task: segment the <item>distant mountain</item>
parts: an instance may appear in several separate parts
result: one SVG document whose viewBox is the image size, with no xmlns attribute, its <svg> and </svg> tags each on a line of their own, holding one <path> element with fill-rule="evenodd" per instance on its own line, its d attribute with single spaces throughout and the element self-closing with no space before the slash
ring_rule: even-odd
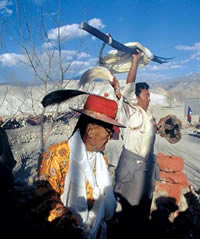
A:
<svg viewBox="0 0 200 239">
<path fill-rule="evenodd" d="M 25 85 L 21 82 L 16 82 L 12 84 L 8 83 L 0 84 L 0 108 L 1 112 L 0 116 L 6 117 L 11 115 L 32 114 L 40 114 L 43 110 L 42 106 L 40 102 L 46 93 L 59 89 L 60 85 L 56 85 L 53 83 L 48 84 L 48 88 L 46 90 L 43 84 L 37 84 L 35 81 L 35 84 Z M 191 74 L 186 76 L 175 78 L 170 79 L 164 82 L 158 82 L 154 81 L 153 83 L 147 81 L 150 85 L 150 90 L 152 94 L 152 103 L 164 105 L 167 98 L 167 102 L 171 104 L 170 102 L 174 102 L 183 104 L 185 98 L 200 98 L 200 74 L 196 73 Z M 90 91 L 89 92 L 98 94 L 105 92 L 112 96 L 112 89 L 111 85 L 107 82 L 101 83 L 103 82 L 96 82 L 94 88 L 93 84 L 89 84 Z M 64 88 L 73 89 L 78 89 L 78 84 L 77 86 L 78 80 L 67 81 L 67 79 L 64 83 Z M 79 103 L 78 99 L 70 102 L 72 108 L 75 106 L 79 106 L 80 102 Z M 126 80 L 120 80 L 120 84 L 122 88 L 124 87 Z M 67 107 L 63 103 L 63 108 Z"/>
<path fill-rule="evenodd" d="M 191 74 L 184 76 L 175 78 L 171 78 L 171 79 L 162 83 L 164 88 L 168 90 L 170 90 L 176 88 L 176 87 L 181 85 L 185 87 L 187 87 L 191 85 L 196 85 L 196 86 L 200 85 L 200 74 L 198 73 L 191 73 Z"/>
<path fill-rule="evenodd" d="M 157 94 L 164 95 L 162 96 L 167 96 L 168 97 L 169 96 L 169 92 L 165 89 L 161 87 L 157 87 L 153 88 L 151 86 L 150 91 L 151 92 Z"/>
<path fill-rule="evenodd" d="M 23 81 L 17 80 L 19 81 L 10 81 L 2 82 L 1 81 L 0 86 L 5 86 L 3 85 L 9 86 L 24 87 L 38 86 L 42 85 L 42 82 L 38 80 L 39 81 Z"/>
<path fill-rule="evenodd" d="M 167 80 L 162 82 L 158 82 L 154 81 L 152 85 L 152 83 L 149 83 L 151 87 L 151 91 L 155 93 L 158 93 L 166 96 L 167 95 L 172 95 L 176 96 L 176 94 L 178 94 L 180 98 L 180 94 L 181 96 L 182 101 L 185 98 L 200 98 L 200 74 L 198 73 L 192 73 L 190 74 L 185 76 L 173 78 Z"/>
</svg>

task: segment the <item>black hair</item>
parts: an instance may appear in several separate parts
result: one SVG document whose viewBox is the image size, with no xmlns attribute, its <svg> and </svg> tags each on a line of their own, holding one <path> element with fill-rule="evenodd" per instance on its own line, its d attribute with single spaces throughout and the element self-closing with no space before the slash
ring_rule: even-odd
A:
<svg viewBox="0 0 200 239">
<path fill-rule="evenodd" d="M 138 96 L 139 96 L 143 88 L 144 89 L 148 90 L 149 89 L 149 85 L 145 82 L 140 82 L 136 83 L 135 93 L 137 97 Z"/>
</svg>

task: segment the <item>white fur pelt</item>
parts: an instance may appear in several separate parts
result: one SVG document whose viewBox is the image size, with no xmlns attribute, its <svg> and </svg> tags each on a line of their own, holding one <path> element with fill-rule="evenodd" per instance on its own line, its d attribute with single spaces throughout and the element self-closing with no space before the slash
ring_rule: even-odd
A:
<svg viewBox="0 0 200 239">
<path fill-rule="evenodd" d="M 112 82 L 113 80 L 113 76 L 110 71 L 106 68 L 101 66 L 97 66 L 95 67 L 94 67 L 84 72 L 79 81 L 79 87 L 84 87 L 86 83 L 90 83 L 95 80 L 99 79 L 106 80 Z"/>
</svg>

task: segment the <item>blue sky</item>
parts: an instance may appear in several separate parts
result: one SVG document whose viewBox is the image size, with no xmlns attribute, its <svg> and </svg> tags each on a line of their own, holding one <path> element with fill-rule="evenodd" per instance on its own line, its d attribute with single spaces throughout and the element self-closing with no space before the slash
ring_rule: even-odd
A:
<svg viewBox="0 0 200 239">
<path fill-rule="evenodd" d="M 160 80 L 166 80 L 169 78 L 187 75 L 193 72 L 200 73 L 200 33 L 199 29 L 200 17 L 199 11 L 200 7 L 200 0 L 91 0 L 61 0 L 60 11 L 58 15 L 58 0 L 17 0 L 19 15 L 16 11 L 15 1 L 11 0 L 0 0 L 0 72 L 0 82 L 9 81 L 16 81 L 21 80 L 28 81 L 38 78 L 37 74 L 34 73 L 33 68 L 28 65 L 27 56 L 23 48 L 25 43 L 25 49 L 29 51 L 30 56 L 37 55 L 38 61 L 34 60 L 34 64 L 37 63 L 36 68 L 42 78 L 49 69 L 49 59 L 47 59 L 47 51 L 52 54 L 53 48 L 54 50 L 51 71 L 48 72 L 54 81 L 59 74 L 59 67 L 57 63 L 59 58 L 57 39 L 57 16 L 60 15 L 60 30 L 63 68 L 69 70 L 65 74 L 65 78 L 81 74 L 85 70 L 96 64 L 99 52 L 102 42 L 88 34 L 79 28 L 80 22 L 85 21 L 104 32 L 105 33 L 110 33 L 114 39 L 124 43 L 134 41 L 139 42 L 151 50 L 153 54 L 163 57 L 176 57 L 167 64 L 160 64 L 152 62 L 143 68 L 138 70 L 138 78 L 143 80 L 147 79 Z M 20 37 L 19 30 L 25 31 L 25 42 Z M 17 19 L 20 15 L 21 27 L 19 27 Z M 30 36 L 25 30 L 28 25 L 30 30 Z M 45 29 L 40 30 L 41 25 L 45 26 Z M 111 48 L 107 47 L 105 52 Z M 44 32 L 48 38 L 46 38 Z"/>
</svg>

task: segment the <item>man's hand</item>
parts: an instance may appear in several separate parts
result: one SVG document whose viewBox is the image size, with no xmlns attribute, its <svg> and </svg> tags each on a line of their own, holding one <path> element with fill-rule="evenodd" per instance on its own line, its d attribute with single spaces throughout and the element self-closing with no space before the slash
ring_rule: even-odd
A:
<svg viewBox="0 0 200 239">
<path fill-rule="evenodd" d="M 130 69 L 128 73 L 127 82 L 126 81 L 127 85 L 129 83 L 135 82 L 136 78 L 137 69 L 140 57 L 141 57 L 142 53 L 143 52 L 139 51 L 138 54 L 133 54 L 132 57 L 131 65 Z"/>
<path fill-rule="evenodd" d="M 132 57 L 132 64 L 137 64 L 138 65 L 140 59 L 143 53 L 140 51 L 138 51 L 138 54 L 133 54 Z"/>
<path fill-rule="evenodd" d="M 118 81 L 114 75 L 113 78 L 113 82 L 112 80 L 111 84 L 114 89 L 116 97 L 119 99 L 121 98 L 120 86 Z"/>
</svg>

